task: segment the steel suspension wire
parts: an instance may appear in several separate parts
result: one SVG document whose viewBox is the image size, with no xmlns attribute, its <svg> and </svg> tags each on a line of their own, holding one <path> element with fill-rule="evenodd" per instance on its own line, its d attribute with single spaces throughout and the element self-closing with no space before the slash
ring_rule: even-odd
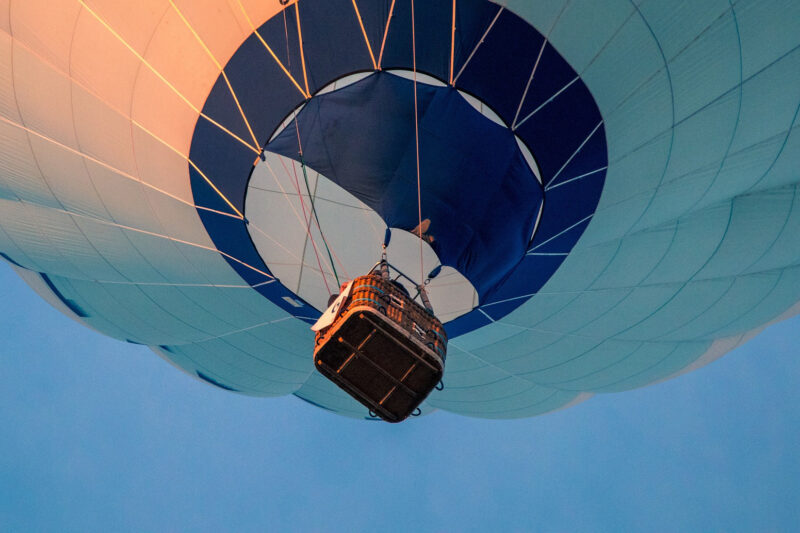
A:
<svg viewBox="0 0 800 533">
<path fill-rule="evenodd" d="M 341 285 L 331 252 L 326 239 L 322 230 L 320 222 L 316 211 L 314 197 L 311 193 L 308 181 L 306 166 L 303 159 L 302 152 L 300 152 L 300 162 L 303 174 L 306 190 L 309 196 L 312 213 L 321 236 L 328 256 L 337 285 Z"/>
<path fill-rule="evenodd" d="M 423 258 L 423 247 L 421 205 L 421 184 L 420 161 L 418 111 L 417 82 L 416 55 L 415 22 L 415 1 L 411 0 L 412 47 L 413 73 L 414 111 L 415 131 L 416 164 L 417 182 L 418 210 L 418 223 L 420 259 L 420 284 L 425 280 Z"/>
<path fill-rule="evenodd" d="M 307 213 L 302 193 L 299 186 L 299 181 L 297 177 L 296 169 L 294 165 L 294 161 L 292 161 L 292 171 L 294 175 L 294 186 L 299 198 L 305 222 L 304 224 L 307 236 L 311 242 L 314 253 L 324 284 L 329 295 L 333 294 L 332 293 L 328 284 L 326 276 L 320 260 L 319 253 L 315 241 L 311 232 L 311 216 Z M 284 165 L 287 175 L 291 176 Z"/>
<path fill-rule="evenodd" d="M 298 177 L 293 162 L 292 167 L 294 175 L 295 187 L 300 201 L 304 216 L 308 218 L 306 229 L 307 235 L 312 245 L 324 284 L 329 295 L 333 293 L 328 283 L 326 275 L 321 263 L 317 246 L 310 228 L 312 216 L 322 238 L 325 249 L 328 256 L 331 268 L 337 283 L 340 284 L 338 273 L 336 269 L 333 254 L 327 242 L 318 217 L 314 200 L 309 185 L 306 166 L 304 162 L 302 145 L 296 113 L 294 119 L 298 148 L 298 152 L 306 190 L 308 195 L 311 207 L 311 215 L 306 212 L 303 196 L 300 190 Z M 306 97 L 309 98 L 308 85 L 306 74 L 305 60 L 303 52 L 302 37 L 299 18 L 299 12 L 295 3 L 295 15 L 297 19 L 298 38 L 300 42 L 302 65 L 306 87 Z M 288 64 L 290 60 L 288 26 L 285 8 L 283 12 L 287 59 Z"/>
</svg>

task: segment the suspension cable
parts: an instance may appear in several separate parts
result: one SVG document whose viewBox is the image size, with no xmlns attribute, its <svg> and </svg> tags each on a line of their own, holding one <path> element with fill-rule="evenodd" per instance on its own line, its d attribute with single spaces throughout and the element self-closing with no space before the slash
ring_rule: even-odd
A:
<svg viewBox="0 0 800 533">
<path fill-rule="evenodd" d="M 422 220 L 421 207 L 421 184 L 420 161 L 419 138 L 418 111 L 417 84 L 416 53 L 415 24 L 415 5 L 414 0 L 411 0 L 412 43 L 413 69 L 414 116 L 415 126 L 416 169 L 417 177 L 418 217 L 419 246 L 420 254 L 420 277 L 421 283 L 425 278 L 424 274 L 423 255 Z"/>
<path fill-rule="evenodd" d="M 320 222 L 316 211 L 314 197 L 311 193 L 308 180 L 306 167 L 302 153 L 300 151 L 299 156 L 305 184 L 306 190 L 309 196 L 312 213 L 316 222 L 317 227 L 319 231 L 328 256 L 337 285 L 341 285 L 332 255 L 326 239 L 322 230 Z"/>
</svg>

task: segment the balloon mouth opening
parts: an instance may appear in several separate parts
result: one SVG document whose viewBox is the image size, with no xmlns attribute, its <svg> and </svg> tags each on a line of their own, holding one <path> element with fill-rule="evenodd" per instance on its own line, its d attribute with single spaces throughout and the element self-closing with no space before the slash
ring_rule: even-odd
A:
<svg viewBox="0 0 800 533">
<path fill-rule="evenodd" d="M 489 105 L 428 75 L 409 71 L 394 70 L 349 75 L 327 85 L 287 116 L 264 147 L 265 159 L 268 174 L 288 173 L 290 185 L 283 188 L 301 198 L 300 210 L 320 235 L 316 235 L 307 227 L 308 240 L 315 240 L 316 255 L 321 256 L 316 269 L 329 285 L 337 285 L 336 262 L 344 267 L 346 262 L 328 243 L 328 232 L 350 232 L 354 238 L 369 239 L 377 254 L 381 240 L 380 236 L 357 232 L 358 225 L 398 228 L 422 239 L 430 251 L 422 250 L 422 273 L 418 266 L 411 271 L 420 277 L 439 264 L 455 269 L 477 294 L 469 306 L 459 305 L 459 313 L 473 309 L 524 257 L 541 218 L 544 196 L 538 165 L 527 146 Z M 331 215 L 326 205 L 326 222 L 321 224 L 313 189 L 320 186 L 326 191 L 318 203 L 331 203 L 331 197 L 339 197 L 340 204 L 377 214 L 375 220 L 343 222 L 349 218 L 343 213 Z M 410 260 L 420 261 L 419 243 L 402 252 Z M 271 270 L 275 261 L 264 257 Z M 333 194 L 332 187 L 344 189 Z M 341 249 L 354 248 L 340 244 Z"/>
<path fill-rule="evenodd" d="M 385 226 L 424 236 L 433 253 L 430 262 L 423 256 L 423 276 L 440 262 L 460 275 L 478 296 L 463 307 L 473 310 L 446 325 L 451 338 L 472 331 L 504 317 L 535 295 L 560 267 L 591 220 L 603 187 L 608 158 L 602 116 L 587 86 L 549 41 L 527 21 L 487 0 L 477 0 L 461 6 L 456 15 L 457 33 L 438 31 L 452 23 L 451 3 L 433 2 L 420 6 L 416 53 L 407 26 L 411 21 L 408 6 L 396 5 L 393 18 L 387 19 L 388 0 L 360 5 L 365 28 L 353 24 L 352 13 L 345 10 L 291 10 L 298 23 L 286 25 L 282 17 L 271 17 L 241 43 L 219 76 L 203 106 L 203 115 L 214 120 L 197 120 L 192 140 L 190 178 L 198 213 L 213 242 L 239 276 L 272 304 L 300 320 L 313 321 L 318 313 L 276 269 L 275 261 L 256 246 L 256 233 L 266 232 L 279 249 L 285 236 L 296 230 L 304 240 L 317 224 L 289 222 L 297 216 L 291 208 L 274 225 L 254 224 L 259 211 L 278 209 L 253 207 L 255 175 L 270 170 L 251 153 L 264 147 L 263 156 L 282 158 L 292 179 L 270 193 L 299 200 L 307 178 L 313 196 L 318 173 L 369 208 Z M 302 248 L 293 252 L 304 262 L 333 265 L 349 253 L 347 247 L 328 249 L 320 238 L 319 263 L 315 251 Z M 419 91 L 421 202 L 417 202 L 416 169 L 413 147 L 414 132 L 413 87 Z M 352 40 L 355 34 L 370 39 L 374 30 L 382 47 L 377 62 Z M 303 39 L 290 37 L 279 55 L 265 54 L 264 43 L 282 43 L 302 23 Z M 273 160 L 275 173 L 284 173 L 279 160 Z M 221 216 L 232 210 L 246 217 Z M 198 168 L 215 180 L 210 185 Z"/>
</svg>

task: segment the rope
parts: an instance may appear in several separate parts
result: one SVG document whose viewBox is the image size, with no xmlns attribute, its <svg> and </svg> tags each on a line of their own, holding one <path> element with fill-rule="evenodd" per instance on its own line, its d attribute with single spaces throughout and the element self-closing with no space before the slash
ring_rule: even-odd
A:
<svg viewBox="0 0 800 533">
<path fill-rule="evenodd" d="M 328 244 L 320 223 L 315 206 L 314 197 L 311 193 L 308 181 L 306 166 L 303 157 L 303 151 L 297 118 L 296 114 L 294 120 L 298 146 L 298 153 L 304 178 L 306 190 L 308 194 L 314 219 L 323 241 L 337 284 L 341 285 L 332 252 Z M 309 235 L 311 237 L 313 245 L 313 236 Z M 302 203 L 302 194 L 301 201 Z M 323 276 L 324 279 L 324 271 Z"/>
<path fill-rule="evenodd" d="M 421 203 L 421 186 L 420 163 L 419 140 L 418 109 L 417 86 L 416 51 L 415 28 L 415 5 L 414 0 L 411 0 L 412 38 L 413 76 L 414 108 L 415 132 L 416 163 L 417 181 L 418 211 L 418 219 L 420 259 L 420 280 L 424 280 L 423 249 L 422 226 Z"/>
<path fill-rule="evenodd" d="M 282 10 L 284 26 L 285 34 L 286 51 L 287 65 L 288 68 L 291 68 L 290 56 L 290 52 L 288 32 L 288 27 L 286 13 L 286 9 Z"/>
<path fill-rule="evenodd" d="M 306 189 L 310 199 L 311 209 L 313 215 L 318 229 L 322 238 L 333 272 L 337 285 L 341 285 L 331 252 L 321 227 L 315 207 L 314 197 L 311 193 L 308 181 L 306 166 L 302 156 L 302 151 L 299 155 Z"/>
<path fill-rule="evenodd" d="M 314 252 L 326 290 L 331 295 L 332 293 L 328 284 L 326 276 L 320 260 L 318 250 L 310 228 L 311 224 L 311 220 L 306 210 L 302 194 L 300 190 L 296 170 L 293 161 L 292 163 L 292 168 L 294 175 L 294 184 L 302 207 L 304 219 L 308 217 L 306 228 L 307 235 L 311 242 Z"/>
<path fill-rule="evenodd" d="M 303 151 L 297 119 L 296 113 L 294 120 L 298 146 L 298 152 L 306 190 L 310 201 L 311 211 L 316 225 L 320 233 L 337 285 L 341 285 L 333 255 L 322 230 L 321 225 L 316 210 L 314 198 L 311 192 L 308 178 L 306 166 L 303 159 Z M 295 2 L 295 13 L 297 21 L 297 27 L 306 94 L 309 94 L 307 75 L 306 72 L 298 6 Z M 329 295 L 332 293 L 327 281 L 326 276 L 321 264 L 314 239 L 309 227 L 307 227 L 307 233 L 314 249 L 318 265 L 325 285 Z M 288 27 L 285 10 L 283 10 L 284 25 L 287 54 L 287 63 L 290 64 Z M 306 216 L 305 208 L 296 173 L 292 164 L 295 175 L 295 182 L 303 211 Z"/>
</svg>

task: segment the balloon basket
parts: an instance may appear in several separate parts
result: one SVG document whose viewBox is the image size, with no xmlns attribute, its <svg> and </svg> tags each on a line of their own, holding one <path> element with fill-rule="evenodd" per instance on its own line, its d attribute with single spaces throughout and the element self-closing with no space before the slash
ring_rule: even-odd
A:
<svg viewBox="0 0 800 533">
<path fill-rule="evenodd" d="M 371 415 L 389 422 L 400 422 L 411 416 L 420 414 L 419 406 L 442 379 L 446 354 L 447 337 L 441 322 L 426 308 L 418 304 L 396 283 L 379 274 L 374 273 L 354 279 L 343 295 L 331 324 L 316 332 L 315 369 L 369 409 Z"/>
</svg>

